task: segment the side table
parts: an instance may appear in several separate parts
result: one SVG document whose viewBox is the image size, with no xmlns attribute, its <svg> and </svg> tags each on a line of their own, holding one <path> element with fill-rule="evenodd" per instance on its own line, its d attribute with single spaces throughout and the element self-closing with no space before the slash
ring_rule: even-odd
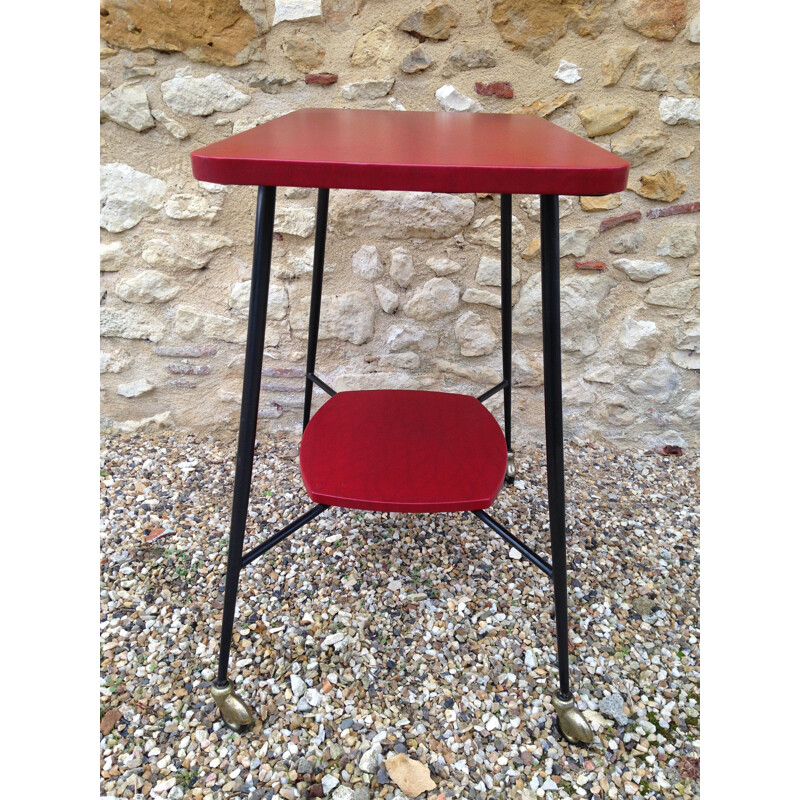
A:
<svg viewBox="0 0 800 800">
<path fill-rule="evenodd" d="M 296 111 L 191 153 L 194 177 L 214 183 L 258 186 L 251 292 L 218 673 L 212 694 L 226 723 L 236 731 L 254 722 L 254 710 L 234 692 L 228 670 L 240 570 L 332 506 L 368 510 L 412 512 L 469 511 L 553 580 L 559 685 L 553 699 L 561 732 L 570 743 L 589 743 L 594 733 L 574 705 L 569 683 L 566 539 L 561 372 L 558 195 L 605 195 L 626 188 L 629 163 L 600 147 L 533 115 L 307 109 Z M 501 194 L 501 309 L 502 381 L 478 397 L 431 391 L 387 390 L 337 392 L 315 374 L 330 189 L 354 189 Z M 303 480 L 314 507 L 248 552 L 242 552 L 251 483 L 265 333 L 277 186 L 310 187 L 318 189 L 300 464 Z M 541 254 L 544 387 L 551 564 L 487 513 L 505 480 L 513 481 L 515 469 L 511 437 L 511 268 L 512 194 L 541 195 Z M 482 403 L 502 390 L 504 397 L 504 430 Z M 315 385 L 332 397 L 310 418 L 311 400 Z"/>
</svg>

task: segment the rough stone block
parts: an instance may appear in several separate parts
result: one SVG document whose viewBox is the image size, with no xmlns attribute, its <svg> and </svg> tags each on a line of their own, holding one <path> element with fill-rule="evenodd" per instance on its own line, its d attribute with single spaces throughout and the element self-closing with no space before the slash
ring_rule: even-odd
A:
<svg viewBox="0 0 800 800">
<path fill-rule="evenodd" d="M 161 90 L 164 101 L 174 113 L 195 116 L 207 116 L 218 111 L 228 112 L 237 110 L 248 104 L 251 98 L 224 79 L 220 73 L 214 73 L 201 78 L 194 77 L 184 72 L 180 72 L 173 78 L 162 83 Z"/>
<path fill-rule="evenodd" d="M 400 287 L 404 288 L 408 287 L 414 275 L 413 260 L 411 255 L 403 247 L 396 247 L 391 252 L 391 263 L 389 272 L 391 277 Z"/>
<path fill-rule="evenodd" d="M 408 74 L 412 74 L 426 69 L 433 63 L 432 59 L 422 47 L 418 46 L 405 56 L 401 64 L 402 71 Z"/>
<path fill-rule="evenodd" d="M 632 181 L 627 188 L 648 199 L 670 202 L 676 200 L 687 188 L 687 184 L 680 180 L 674 172 L 665 169 L 651 175 L 642 175 L 638 186 Z"/>
<path fill-rule="evenodd" d="M 663 92 L 668 88 L 669 82 L 657 63 L 652 61 L 643 61 L 638 64 L 634 73 L 632 85 L 639 90 Z"/>
<path fill-rule="evenodd" d="M 560 231 L 560 257 L 563 258 L 568 256 L 583 257 L 588 251 L 589 245 L 595 236 L 595 230 L 589 227 L 577 228 L 579 229 L 565 230 Z"/>
<path fill-rule="evenodd" d="M 126 260 L 127 254 L 121 242 L 117 241 L 106 244 L 100 244 L 100 272 L 118 272 L 124 265 Z"/>
<path fill-rule="evenodd" d="M 686 308 L 691 307 L 695 290 L 699 289 L 700 281 L 696 277 L 649 289 L 645 299 L 648 304 L 673 308 Z"/>
<path fill-rule="evenodd" d="M 602 196 L 581 196 L 580 199 L 581 208 L 585 211 L 590 212 L 609 210 L 619 207 L 622 203 L 622 197 L 618 194 L 611 194 Z"/>
<path fill-rule="evenodd" d="M 220 205 L 214 205 L 209 198 L 199 194 L 189 193 L 177 193 L 170 196 L 165 205 L 164 211 L 168 217 L 178 220 L 201 219 L 211 222 L 215 219 L 220 209 Z"/>
<path fill-rule="evenodd" d="M 452 194 L 396 191 L 372 192 L 343 190 L 333 193 L 331 201 L 331 225 L 343 235 L 350 236 L 355 234 L 367 236 L 375 234 L 390 239 L 429 238 L 435 239 L 450 237 L 457 233 L 473 219 L 475 205 L 473 201 Z"/>
<path fill-rule="evenodd" d="M 133 169 L 130 165 L 116 162 L 101 166 L 100 171 L 100 200 L 101 204 L 100 219 L 100 226 L 113 234 L 135 227 L 150 211 L 159 210 L 163 205 L 167 185 L 164 181 Z"/>
<path fill-rule="evenodd" d="M 181 358 L 197 358 L 216 355 L 219 349 L 215 346 L 157 346 L 153 348 L 153 353 L 158 356 L 164 357 Z"/>
<path fill-rule="evenodd" d="M 661 261 L 639 260 L 623 259 L 613 261 L 611 265 L 622 271 L 632 280 L 638 282 L 648 282 L 656 278 L 670 273 L 671 269 L 668 263 Z"/>
<path fill-rule="evenodd" d="M 411 298 L 407 301 L 403 310 L 407 316 L 424 321 L 432 320 L 453 312 L 458 306 L 460 292 L 457 286 L 449 279 L 436 277 L 429 280 L 415 291 Z"/>
<path fill-rule="evenodd" d="M 613 133 L 620 130 L 629 124 L 635 115 L 639 113 L 639 109 L 632 106 L 622 105 L 596 105 L 582 108 L 578 111 L 578 115 L 589 137 L 596 137 Z"/>
<path fill-rule="evenodd" d="M 469 243 L 481 246 L 486 246 L 501 249 L 500 215 L 491 215 L 474 221 L 465 232 L 465 238 Z M 526 238 L 526 231 L 516 216 L 512 215 L 512 247 L 518 249 Z"/>
<path fill-rule="evenodd" d="M 163 338 L 165 326 L 161 320 L 148 315 L 136 308 L 124 309 L 101 307 L 100 312 L 100 335 L 106 337 L 116 337 L 134 339 L 146 339 L 156 342 Z"/>
<path fill-rule="evenodd" d="M 374 332 L 375 310 L 372 301 L 366 293 L 359 291 L 352 291 L 328 298 L 321 311 L 319 333 L 319 339 L 328 339 L 337 338 L 358 345 L 362 344 L 372 338 Z"/>
<path fill-rule="evenodd" d="M 672 125 L 685 124 L 691 126 L 696 126 L 700 124 L 700 103 L 699 98 L 691 97 L 682 98 L 670 97 L 665 97 L 660 100 L 659 107 L 659 113 L 661 120 L 667 124 Z"/>
<path fill-rule="evenodd" d="M 375 287 L 377 297 L 384 312 L 392 314 L 396 311 L 399 305 L 399 299 L 398 295 L 385 286 L 380 284 L 376 284 Z"/>
<path fill-rule="evenodd" d="M 390 329 L 387 335 L 387 344 L 391 352 L 395 352 L 410 349 L 422 351 L 430 351 L 438 345 L 438 338 L 435 334 L 424 327 L 412 322 L 408 322 L 401 326 L 397 326 Z"/>
<path fill-rule="evenodd" d="M 179 140 L 185 139 L 190 135 L 185 127 L 165 114 L 161 109 L 152 109 L 151 113 L 154 119 L 162 124 L 173 137 Z"/>
<path fill-rule="evenodd" d="M 297 206 L 282 206 L 276 209 L 275 215 L 274 232 L 293 235 L 303 238 L 307 238 L 315 231 L 316 215 L 314 208 Z"/>
<path fill-rule="evenodd" d="M 101 119 L 109 119 L 122 127 L 140 132 L 155 127 L 156 122 L 152 115 L 149 102 L 145 88 L 141 85 L 123 85 L 109 92 L 103 99 L 100 105 Z"/>
<path fill-rule="evenodd" d="M 183 338 L 192 339 L 201 336 L 233 343 L 244 343 L 246 339 L 246 330 L 242 324 L 236 320 L 204 312 L 189 306 L 181 305 L 176 308 L 174 321 L 176 333 Z"/>
<path fill-rule="evenodd" d="M 669 134 L 661 131 L 652 131 L 623 137 L 614 137 L 611 143 L 612 152 L 629 161 L 632 167 L 642 164 L 652 154 L 664 148 L 670 138 Z"/>
<path fill-rule="evenodd" d="M 469 311 L 459 317 L 455 326 L 455 335 L 460 347 L 461 356 L 469 357 L 487 355 L 495 350 L 498 340 L 490 324 L 474 312 Z"/>
<path fill-rule="evenodd" d="M 486 290 L 477 289 L 470 287 L 465 290 L 461 298 L 464 303 L 488 305 L 500 309 L 502 304 L 500 295 Z"/>
<path fill-rule="evenodd" d="M 128 384 L 120 384 L 117 389 L 117 394 L 127 398 L 134 398 L 151 391 L 155 388 L 146 378 L 141 378 Z"/>
<path fill-rule="evenodd" d="M 115 287 L 115 293 L 126 302 L 135 303 L 164 303 L 174 298 L 180 290 L 180 287 L 170 276 L 155 270 L 145 270 L 129 278 L 120 280 Z"/>
<path fill-rule="evenodd" d="M 343 97 L 348 100 L 375 100 L 384 97 L 389 94 L 394 84 L 394 77 L 388 76 L 380 79 L 368 79 L 343 85 L 340 90 Z"/>
<path fill-rule="evenodd" d="M 435 97 L 440 106 L 446 111 L 453 112 L 477 112 L 482 110 L 481 104 L 458 91 L 453 85 L 445 84 L 435 91 Z"/>
<path fill-rule="evenodd" d="M 490 286 L 501 287 L 501 263 L 500 259 L 486 256 L 481 256 L 475 279 L 478 284 L 486 286 Z M 521 279 L 521 273 L 517 268 L 512 265 L 511 272 L 511 281 L 512 285 L 518 284 Z"/>
<path fill-rule="evenodd" d="M 497 62 L 493 52 L 484 48 L 472 49 L 468 49 L 462 46 L 457 46 L 448 57 L 442 73 L 445 78 L 457 72 L 473 69 L 486 68 L 490 68 L 496 66 Z"/>
<path fill-rule="evenodd" d="M 621 78 L 640 45 L 623 45 L 609 48 L 603 60 L 601 67 L 603 79 L 603 86 L 608 87 L 616 85 L 620 78 Z"/>
<path fill-rule="evenodd" d="M 445 40 L 449 38 L 452 30 L 458 24 L 458 17 L 449 4 L 440 2 L 430 2 L 421 9 L 413 12 L 398 22 L 398 27 L 422 40 L 428 39 L 439 40 Z"/>
<path fill-rule="evenodd" d="M 660 255 L 665 255 L 677 258 L 683 258 L 691 256 L 697 253 L 699 249 L 699 225 L 692 223 L 677 223 L 672 226 L 667 233 L 658 243 L 656 253 Z"/>
<path fill-rule="evenodd" d="M 622 361 L 627 364 L 640 365 L 644 366 L 651 363 L 656 352 L 660 341 L 660 332 L 655 322 L 636 320 L 627 316 L 623 321 L 622 329 L 620 333 L 619 344 Z"/>
<path fill-rule="evenodd" d="M 272 25 L 275 26 L 284 21 L 317 21 L 322 19 L 322 4 L 321 0 L 275 0 L 275 12 L 273 18 Z"/>
<path fill-rule="evenodd" d="M 368 32 L 356 41 L 351 57 L 351 64 L 362 67 L 387 64 L 392 61 L 396 48 L 393 31 L 385 24 L 381 24 Z"/>
<path fill-rule="evenodd" d="M 644 243 L 644 234 L 640 229 L 629 233 L 618 236 L 609 246 L 609 252 L 616 254 L 634 254 L 640 251 Z"/>
<path fill-rule="evenodd" d="M 430 268 L 436 275 L 441 277 L 456 273 L 462 270 L 462 264 L 446 257 L 438 256 L 429 258 L 426 262 L 426 266 Z"/>
<path fill-rule="evenodd" d="M 373 281 L 383 274 L 383 267 L 377 249 L 374 245 L 364 245 L 352 255 L 352 266 L 354 274 L 358 277 L 364 280 Z"/>
</svg>

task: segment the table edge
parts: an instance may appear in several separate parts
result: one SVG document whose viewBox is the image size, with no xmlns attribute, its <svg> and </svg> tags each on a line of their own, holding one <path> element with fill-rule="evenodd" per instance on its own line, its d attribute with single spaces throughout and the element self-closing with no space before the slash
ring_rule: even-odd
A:
<svg viewBox="0 0 800 800">
<path fill-rule="evenodd" d="M 600 196 L 626 190 L 630 165 L 624 159 L 619 166 L 603 167 L 549 167 L 422 165 L 382 164 L 354 162 L 271 161 L 267 159 L 237 159 L 209 156 L 196 151 L 191 154 L 193 175 L 197 180 L 228 185 L 281 186 L 341 189 L 412 191 L 454 193 L 490 193 Z"/>
</svg>

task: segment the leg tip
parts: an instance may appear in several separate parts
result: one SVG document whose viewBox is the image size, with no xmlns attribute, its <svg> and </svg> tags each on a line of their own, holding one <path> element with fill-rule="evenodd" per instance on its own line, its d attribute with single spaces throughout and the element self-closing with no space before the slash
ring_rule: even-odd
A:
<svg viewBox="0 0 800 800">
<path fill-rule="evenodd" d="M 505 479 L 505 483 L 513 483 L 516 476 L 516 471 L 515 460 L 513 451 L 509 451 L 507 454 L 507 465 Z"/>
<path fill-rule="evenodd" d="M 572 744 L 588 744 L 592 742 L 594 734 L 588 723 L 581 713 L 576 709 L 572 698 L 565 700 L 555 695 L 552 700 L 557 714 L 559 729 L 566 740 Z"/>
<path fill-rule="evenodd" d="M 228 683 L 221 687 L 216 685 L 211 686 L 211 694 L 217 706 L 226 725 L 236 732 L 253 724 L 255 717 L 254 709 L 233 691 L 232 685 L 229 680 Z"/>
</svg>

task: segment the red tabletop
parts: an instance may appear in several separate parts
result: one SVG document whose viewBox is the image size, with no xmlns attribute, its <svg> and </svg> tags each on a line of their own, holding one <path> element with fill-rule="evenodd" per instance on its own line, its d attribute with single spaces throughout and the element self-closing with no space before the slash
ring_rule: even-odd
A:
<svg viewBox="0 0 800 800">
<path fill-rule="evenodd" d="M 488 508 L 498 495 L 505 476 L 507 456 L 504 435 L 493 415 L 474 397 L 433 391 L 397 390 L 341 391 L 326 401 L 312 417 L 302 437 L 299 456 L 304 483 L 312 501 L 328 505 L 376 511 L 425 512 L 473 510 Z"/>
<path fill-rule="evenodd" d="M 626 189 L 629 163 L 612 153 L 535 115 L 340 109 L 302 109 L 191 153 L 194 176 L 200 180 L 224 184 L 331 188 L 527 194 L 602 195 Z"/>
</svg>

